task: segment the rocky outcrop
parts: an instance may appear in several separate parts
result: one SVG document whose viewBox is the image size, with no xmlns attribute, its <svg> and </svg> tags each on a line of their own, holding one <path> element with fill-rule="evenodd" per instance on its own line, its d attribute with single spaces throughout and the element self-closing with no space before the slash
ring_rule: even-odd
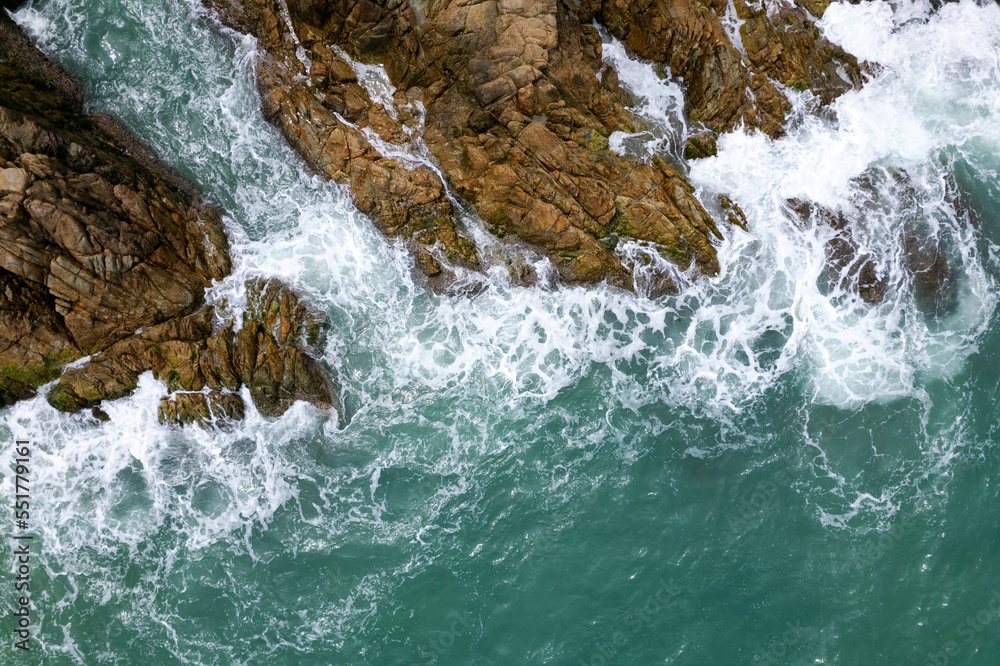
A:
<svg viewBox="0 0 1000 666">
<path fill-rule="evenodd" d="M 718 199 L 723 211 L 726 215 L 728 220 L 732 225 L 737 226 L 745 231 L 749 231 L 747 218 L 741 207 L 730 199 L 728 196 L 719 194 Z"/>
<path fill-rule="evenodd" d="M 160 417 L 166 423 L 242 418 L 244 407 L 238 392 L 246 385 L 257 409 L 265 416 L 280 416 L 297 400 L 305 400 L 324 410 L 334 406 L 333 390 L 322 367 L 311 357 L 322 345 L 325 325 L 323 314 L 310 310 L 298 297 L 277 281 L 253 280 L 247 283 L 248 304 L 239 325 L 231 321 L 213 328 L 214 310 L 209 306 L 188 317 L 172 320 L 125 339 L 87 361 L 83 366 L 65 371 L 49 395 L 49 402 L 63 411 L 75 411 L 96 406 L 102 400 L 122 397 L 137 388 L 139 375 L 150 370 L 174 394 L 161 400 Z"/>
<path fill-rule="evenodd" d="M 158 415 L 161 423 L 176 425 L 195 423 L 203 427 L 213 426 L 222 427 L 242 420 L 245 416 L 243 399 L 238 395 L 231 393 L 178 392 L 161 399 Z"/>
<path fill-rule="evenodd" d="M 749 129 L 759 128 L 772 137 L 780 133 L 788 102 L 764 75 L 747 67 L 738 49 L 730 41 L 720 19 L 728 3 L 718 2 L 704 4 L 690 0 L 605 0 L 599 4 L 592 1 L 590 9 L 582 18 L 590 21 L 591 13 L 617 37 L 641 57 L 669 67 L 672 74 L 681 78 L 686 86 L 690 118 L 716 132 L 730 131 L 741 125 Z"/>
<path fill-rule="evenodd" d="M 737 14 L 744 22 L 740 29 L 742 43 L 749 61 L 756 70 L 790 88 L 801 90 L 809 89 L 816 93 L 823 104 L 827 104 L 847 90 L 859 87 L 863 83 L 857 59 L 821 36 L 811 17 L 820 17 L 830 3 L 825 0 L 799 0 L 798 5 L 780 5 L 776 11 L 770 11 L 763 5 L 753 5 L 743 0 L 735 0 Z"/>
<path fill-rule="evenodd" d="M 545 249 L 567 281 L 594 282 L 606 279 L 628 287 L 631 281 L 616 255 L 598 241 L 612 233 L 657 241 L 682 265 L 696 264 L 703 273 L 714 273 L 718 266 L 710 238 L 719 234 L 715 224 L 676 168 L 660 159 L 648 164 L 607 151 L 607 136 L 616 129 L 633 127 L 630 113 L 609 95 L 594 72 L 601 67 L 599 34 L 562 3 L 433 2 L 425 6 L 388 2 L 290 2 L 288 8 L 294 36 L 283 21 L 281 4 L 270 0 L 211 0 L 225 23 L 255 33 L 265 51 L 258 72 L 265 107 L 308 161 L 333 178 L 350 183 L 359 208 L 374 215 L 385 230 L 414 238 L 419 268 L 436 275 L 449 259 L 475 257 L 475 248 L 457 233 L 455 242 L 449 238 L 454 211 L 445 208 L 444 185 L 432 170 L 391 160 L 392 146 L 361 139 L 374 136 L 395 145 L 411 146 L 410 135 L 419 137 L 448 183 L 461 198 L 471 203 L 488 227 L 499 236 L 513 234 Z M 385 219 L 398 197 L 372 168 L 344 169 L 341 155 L 350 153 L 391 167 L 410 183 L 419 178 L 435 191 L 434 197 L 409 197 L 406 210 L 434 223 L 410 226 Z M 393 110 L 372 101 L 356 82 L 346 55 L 361 61 L 383 63 L 397 89 Z M 344 138 L 354 149 L 345 151 L 342 140 L 301 139 L 309 134 Z M 301 42 L 308 69 L 296 56 L 296 39 Z M 433 262 L 419 257 L 433 252 Z M 390 121 L 395 114 L 403 128 Z"/>
<path fill-rule="evenodd" d="M 307 56 L 298 51 L 297 39 L 281 16 L 283 7 L 278 2 L 233 2 L 223 0 L 213 3 L 225 23 L 257 38 L 261 56 L 256 64 L 265 117 L 282 129 L 287 140 L 316 171 L 351 188 L 356 206 L 372 218 L 386 235 L 411 239 L 422 266 L 429 275 L 440 273 L 440 265 L 432 254 L 449 261 L 470 266 L 479 264 L 475 247 L 456 223 L 457 213 L 447 195 L 444 184 L 435 170 L 408 157 L 393 157 L 393 153 L 415 152 L 410 136 L 420 111 L 400 95 L 388 106 L 371 98 L 341 50 L 316 42 Z"/>
<path fill-rule="evenodd" d="M 473 206 L 488 228 L 499 236 L 515 235 L 547 251 L 566 281 L 632 283 L 607 238 L 613 234 L 653 242 L 682 267 L 711 275 L 719 269 L 711 239 L 721 233 L 676 166 L 658 157 L 645 162 L 609 151 L 607 137 L 616 130 L 634 131 L 635 124 L 613 70 L 601 61 L 602 41 L 592 23 L 595 19 L 639 55 L 670 69 L 687 87 L 689 116 L 712 131 L 687 145 L 690 158 L 712 155 L 715 134 L 742 126 L 778 136 L 789 104 L 769 76 L 789 85 L 816 87 L 825 102 L 856 81 L 857 63 L 819 38 L 813 23 L 792 12 L 794 26 L 740 4 L 746 21 L 743 41 L 748 58 L 730 40 L 721 20 L 727 3 L 698 4 L 692 0 L 430 0 L 205 0 L 228 26 L 256 36 L 262 52 L 257 72 L 265 111 L 312 166 L 336 181 L 350 184 L 356 202 L 386 233 L 413 239 L 418 269 L 435 277 L 453 260 L 474 266 L 481 257 L 463 234 L 445 184 Z M 359 82 L 351 60 L 382 64 L 398 91 L 392 99 L 374 100 Z M 428 155 L 434 162 L 406 161 L 407 152 Z M 774 48 L 759 45 L 761 34 Z M 849 83 L 838 77 L 846 67 Z"/>
<path fill-rule="evenodd" d="M 108 115 L 84 116 L 82 91 L 62 69 L 45 59 L 7 15 L 0 13 L 0 405 L 35 395 L 37 387 L 60 378 L 49 399 L 56 408 L 73 411 L 130 393 L 140 372 L 153 369 L 173 390 L 236 389 L 245 384 L 263 414 L 280 414 L 293 399 L 307 399 L 324 408 L 332 405 L 331 391 L 315 361 L 304 355 L 305 345 L 297 343 L 299 333 L 317 336 L 320 324 L 295 297 L 273 285 L 252 290 L 259 302 L 238 334 L 232 327 L 213 333 L 210 310 L 203 309 L 205 287 L 230 273 L 228 247 L 218 211 L 202 199 L 194 186 L 160 163 L 149 149 Z M 201 358 L 201 352 L 218 348 L 226 336 L 241 340 L 237 375 L 229 377 L 224 355 Z M 88 364 L 60 375 L 67 363 L 92 354 Z"/>
</svg>

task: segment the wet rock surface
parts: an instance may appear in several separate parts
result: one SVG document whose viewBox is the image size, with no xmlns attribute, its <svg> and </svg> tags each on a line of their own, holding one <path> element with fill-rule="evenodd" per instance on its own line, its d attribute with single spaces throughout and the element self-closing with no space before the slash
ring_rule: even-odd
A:
<svg viewBox="0 0 1000 666">
<path fill-rule="evenodd" d="M 82 91 L 63 70 L 46 59 L 6 14 L 0 14 L 0 405 L 35 395 L 38 387 L 59 378 L 48 399 L 56 407 L 69 412 L 96 406 L 103 400 L 125 396 L 136 387 L 138 374 L 150 370 L 167 381 L 171 391 L 236 390 L 245 384 L 262 414 L 279 415 L 296 399 L 310 400 L 324 409 L 332 406 L 332 392 L 323 372 L 304 351 L 316 352 L 323 322 L 286 289 L 270 281 L 247 285 L 254 300 L 242 329 L 213 332 L 211 309 L 203 308 L 205 287 L 230 273 L 229 250 L 218 211 L 202 199 L 195 187 L 158 161 L 152 151 L 108 115 L 84 116 Z M 198 399 L 184 398 L 165 420 L 179 422 L 201 419 L 202 412 L 192 406 Z M 238 414 L 232 398 L 208 397 L 205 403 L 231 416 Z M 91 355 L 87 364 L 60 375 L 68 363 Z"/>
<path fill-rule="evenodd" d="M 223 427 L 243 419 L 245 415 L 243 399 L 238 395 L 231 393 L 178 392 L 173 395 L 161 399 L 158 414 L 160 422 L 169 425 L 181 425 L 195 423 L 203 427 L 215 426 Z"/>
<path fill-rule="evenodd" d="M 686 160 L 690 160 L 714 156 L 717 154 L 717 139 L 714 133 L 709 131 L 696 134 L 689 137 L 686 142 L 683 155 Z"/>
<path fill-rule="evenodd" d="M 722 23 L 727 2 L 702 3 L 689 0 L 605 0 L 599 3 L 592 0 L 583 20 L 596 18 L 638 55 L 670 68 L 671 72 L 682 79 L 686 87 L 690 118 L 717 132 L 728 132 L 741 125 L 760 129 L 771 137 L 780 134 L 789 103 L 767 77 L 747 66 L 738 49 L 730 40 Z"/>
<path fill-rule="evenodd" d="M 952 274 L 949 258 L 947 236 L 939 234 L 933 212 L 928 211 L 921 203 L 918 187 L 905 169 L 889 167 L 872 167 L 856 179 L 862 193 L 861 208 L 865 213 L 877 212 L 884 207 L 879 192 L 893 191 L 895 203 L 888 213 L 898 220 L 900 236 L 897 242 L 903 257 L 903 268 L 910 277 L 912 291 L 917 309 L 933 319 L 952 313 L 957 306 L 958 285 Z M 945 199 L 962 209 L 962 201 L 959 191 L 945 192 Z"/>
<path fill-rule="evenodd" d="M 411 240 L 416 252 L 426 256 L 419 264 L 431 277 L 440 271 L 431 251 L 453 263 L 473 267 L 479 265 L 475 247 L 456 223 L 457 215 L 439 175 L 426 165 L 415 163 L 404 154 L 417 149 L 409 134 L 418 122 L 419 106 L 400 95 L 390 105 L 374 100 L 360 82 L 345 53 L 334 43 L 323 41 L 311 33 L 302 36 L 310 48 L 307 55 L 298 51 L 298 39 L 282 16 L 283 7 L 275 2 L 212 0 L 207 3 L 217 9 L 224 24 L 256 37 L 261 55 L 256 66 L 265 117 L 281 129 L 287 139 L 314 170 L 339 183 L 350 185 L 357 208 L 370 216 L 385 235 Z"/>
<path fill-rule="evenodd" d="M 824 279 L 830 288 L 835 287 L 847 292 L 855 291 L 868 305 L 877 305 L 883 302 L 888 286 L 888 281 L 881 272 L 875 259 L 871 254 L 861 251 L 852 234 L 850 222 L 842 212 L 830 210 L 803 200 L 794 199 L 788 203 L 802 221 L 809 221 L 820 226 L 824 226 L 834 231 L 825 244 L 826 265 Z"/>
<path fill-rule="evenodd" d="M 690 118 L 713 131 L 690 144 L 691 158 L 714 154 L 714 133 L 754 127 L 778 136 L 789 104 L 768 77 L 804 77 L 805 85 L 822 87 L 825 101 L 856 82 L 830 79 L 833 53 L 806 17 L 787 35 L 764 14 L 749 17 L 779 47 L 745 60 L 721 24 L 727 5 L 660 0 L 567 3 L 556 0 L 441 0 L 426 2 L 399 0 L 289 0 L 205 0 L 227 25 L 256 36 L 263 52 L 257 68 L 265 113 L 314 168 L 336 181 L 350 184 L 356 203 L 388 234 L 413 239 L 418 269 L 434 277 L 455 260 L 473 267 L 481 257 L 458 225 L 441 176 L 498 236 L 512 234 L 546 250 L 565 281 L 631 283 L 617 255 L 599 240 L 613 234 L 658 243 L 665 257 L 708 276 L 719 270 L 712 239 L 721 233 L 677 167 L 657 157 L 646 163 L 608 150 L 608 135 L 617 130 L 634 131 L 636 124 L 613 69 L 601 61 L 602 42 L 592 22 L 598 20 L 635 53 L 669 69 L 686 84 Z M 374 101 L 358 80 L 350 61 L 383 64 L 397 92 L 391 101 Z M 427 151 L 440 170 L 399 157 L 414 148 Z M 858 70 L 845 55 L 849 76 Z M 743 36 L 757 45 L 756 31 Z"/>
<path fill-rule="evenodd" d="M 798 90 L 811 90 L 819 97 L 822 104 L 827 104 L 848 90 L 860 87 L 864 81 L 856 58 L 821 36 L 812 19 L 821 17 L 829 3 L 824 0 L 800 0 L 794 5 L 781 5 L 777 11 L 770 11 L 763 5 L 757 6 L 742 0 L 736 0 L 735 4 L 738 16 L 743 22 L 740 32 L 747 58 L 756 70 L 783 85 Z"/>
<path fill-rule="evenodd" d="M 245 385 L 257 409 L 265 416 L 281 416 L 296 400 L 305 400 L 324 410 L 335 406 L 334 392 L 322 366 L 310 355 L 323 342 L 324 317 L 310 310 L 297 295 L 276 280 L 252 280 L 246 284 L 248 303 L 239 325 L 232 320 L 214 327 L 215 311 L 209 306 L 188 317 L 172 320 L 122 341 L 89 359 L 83 366 L 67 370 L 48 395 L 49 402 L 62 411 L 77 411 L 130 393 L 137 387 L 139 375 L 150 370 L 174 394 L 161 401 L 160 417 L 163 422 L 201 422 L 215 414 L 231 419 L 244 411 L 239 392 Z"/>
</svg>

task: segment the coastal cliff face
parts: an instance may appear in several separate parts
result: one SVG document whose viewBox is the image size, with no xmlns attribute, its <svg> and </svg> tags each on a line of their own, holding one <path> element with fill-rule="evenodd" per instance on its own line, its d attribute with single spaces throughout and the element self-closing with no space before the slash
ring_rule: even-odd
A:
<svg viewBox="0 0 1000 666">
<path fill-rule="evenodd" d="M 611 132 L 636 130 L 638 123 L 629 109 L 629 95 L 619 87 L 617 72 L 601 60 L 602 44 L 595 20 L 639 56 L 667 69 L 686 87 L 689 119 L 707 130 L 691 139 L 685 154 L 692 158 L 712 154 L 715 135 L 741 127 L 779 136 L 789 105 L 779 86 L 814 90 L 823 104 L 862 82 L 857 60 L 820 37 L 812 20 L 825 9 L 825 1 L 805 0 L 774 13 L 740 0 L 735 4 L 741 43 L 733 44 L 726 28 L 728 2 L 702 4 L 687 0 L 584 0 L 578 3 L 556 0 L 204 0 L 228 26 L 256 37 L 260 51 L 257 72 L 265 112 L 314 169 L 350 187 L 356 203 L 389 235 L 410 239 L 420 270 L 436 277 L 452 263 L 476 267 L 481 254 L 461 228 L 448 188 L 471 205 L 496 236 L 514 235 L 545 250 L 567 282 L 608 282 L 630 288 L 631 279 L 614 249 L 619 236 L 652 242 L 680 267 L 710 276 L 719 270 L 712 239 L 721 232 L 677 166 L 656 155 L 646 162 L 607 149 Z M 359 82 L 352 61 L 383 65 L 397 91 L 391 100 L 375 100 Z M 398 156 L 414 150 L 428 152 L 437 168 L 410 164 Z"/>
<path fill-rule="evenodd" d="M 262 414 L 280 415 L 295 399 L 306 399 L 325 409 L 335 401 L 324 371 L 312 357 L 324 323 L 281 284 L 257 281 L 248 285 L 250 305 L 238 332 L 233 323 L 212 324 L 223 315 L 203 305 L 206 286 L 230 273 L 229 249 L 218 211 L 202 199 L 194 186 L 157 161 L 155 154 L 107 114 L 83 115 L 83 95 L 78 85 L 60 68 L 46 59 L 5 13 L 0 13 L 0 405 L 35 396 L 38 387 L 59 378 L 47 397 L 54 407 L 71 412 L 131 393 L 138 383 L 138 375 L 149 370 L 167 382 L 169 390 L 198 392 L 167 397 L 160 416 L 171 422 L 240 417 L 244 407 L 238 391 L 245 384 Z M 64 373 L 67 364 L 87 356 L 88 361 Z"/>
</svg>

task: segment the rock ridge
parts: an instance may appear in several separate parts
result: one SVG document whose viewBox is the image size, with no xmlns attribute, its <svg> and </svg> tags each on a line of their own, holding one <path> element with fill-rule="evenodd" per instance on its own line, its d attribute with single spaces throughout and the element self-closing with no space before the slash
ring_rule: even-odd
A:
<svg viewBox="0 0 1000 666">
<path fill-rule="evenodd" d="M 296 399 L 306 399 L 325 409 L 335 404 L 332 387 L 314 356 L 319 350 L 296 335 L 321 339 L 323 323 L 297 296 L 275 281 L 254 281 L 247 285 L 254 302 L 240 328 L 231 324 L 213 332 L 213 309 L 205 306 L 205 289 L 231 272 L 228 244 L 218 210 L 203 199 L 195 186 L 157 160 L 154 152 L 108 114 L 83 115 L 83 90 L 57 65 L 47 60 L 6 13 L 0 14 L 0 405 L 34 396 L 40 386 L 59 379 L 47 397 L 54 407 L 71 412 L 131 393 L 139 375 L 149 369 L 166 381 L 171 391 L 235 391 L 245 385 L 263 415 L 279 415 Z M 205 398 L 184 398 L 189 407 L 164 414 L 167 421 L 186 422 L 205 405 L 224 405 L 230 417 L 242 413 L 242 401 L 205 394 Z M 84 365 L 62 372 L 66 365 L 89 356 Z"/>
<path fill-rule="evenodd" d="M 809 12 L 822 12 L 820 0 L 806 0 L 775 13 L 741 0 L 734 5 L 742 25 L 739 46 L 732 43 L 726 27 L 728 3 L 681 0 L 287 0 L 204 0 L 226 25 L 256 37 L 260 51 L 257 70 L 264 111 L 312 167 L 332 179 L 350 185 L 356 203 L 388 235 L 410 239 L 419 269 L 432 278 L 454 263 L 475 268 L 484 258 L 458 220 L 449 190 L 472 205 L 487 228 L 497 236 L 514 235 L 546 251 L 565 282 L 608 282 L 631 289 L 632 282 L 609 237 L 650 241 L 682 268 L 711 276 L 719 270 L 713 240 L 721 237 L 720 229 L 683 175 L 683 168 L 658 155 L 644 161 L 608 150 L 608 136 L 615 131 L 635 131 L 637 124 L 614 70 L 601 61 L 602 44 L 595 20 L 637 54 L 668 70 L 686 86 L 689 119 L 710 132 L 689 146 L 691 158 L 713 154 L 715 134 L 743 127 L 779 136 L 789 105 L 782 88 L 813 89 L 823 104 L 862 82 L 856 60 L 820 37 Z M 353 61 L 383 65 L 396 92 L 392 98 L 374 99 L 357 78 Z M 434 163 L 413 165 L 392 155 L 420 143 Z"/>
</svg>

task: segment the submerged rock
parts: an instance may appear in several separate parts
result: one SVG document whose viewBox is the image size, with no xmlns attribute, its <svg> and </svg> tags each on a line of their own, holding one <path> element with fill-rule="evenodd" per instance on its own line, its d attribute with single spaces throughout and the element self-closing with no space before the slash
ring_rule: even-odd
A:
<svg viewBox="0 0 1000 666">
<path fill-rule="evenodd" d="M 891 216 L 899 230 L 898 242 L 903 254 L 903 268 L 909 276 L 911 289 L 918 309 L 930 317 L 939 317 L 955 311 L 958 299 L 958 285 L 952 274 L 945 245 L 948 236 L 939 234 L 939 226 L 921 199 L 918 188 L 907 171 L 900 168 L 873 166 L 856 179 L 861 195 L 859 204 L 864 212 Z M 957 203 L 961 203 L 957 192 L 944 192 L 946 200 L 958 199 Z M 885 193 L 891 193 L 891 202 L 884 202 Z"/>
<path fill-rule="evenodd" d="M 861 251 L 853 237 L 851 224 L 842 212 L 830 210 L 807 201 L 793 199 L 788 202 L 791 209 L 804 221 L 810 220 L 815 224 L 826 227 L 837 232 L 830 237 L 825 246 L 826 264 L 824 279 L 829 286 L 857 293 L 863 301 L 871 305 L 877 305 L 883 302 L 888 286 L 888 282 L 872 255 Z"/>
<path fill-rule="evenodd" d="M 833 230 L 825 246 L 827 264 L 824 278 L 829 285 L 857 292 L 866 303 L 873 305 L 882 303 L 890 286 L 885 269 L 879 265 L 879 259 L 870 252 L 863 252 L 855 239 L 856 231 L 862 229 L 867 215 L 890 215 L 899 231 L 895 247 L 882 248 L 887 253 L 898 252 L 901 256 L 900 268 L 904 271 L 917 308 L 928 316 L 939 317 L 953 311 L 957 303 L 957 288 L 942 240 L 928 221 L 907 173 L 899 169 L 873 167 L 855 179 L 859 194 L 855 198 L 856 208 L 849 210 L 832 210 L 795 198 L 787 203 L 799 218 Z"/>
<path fill-rule="evenodd" d="M 913 290 L 917 305 L 922 311 L 932 316 L 937 317 L 950 313 L 957 305 L 957 293 L 946 256 L 934 238 L 912 232 L 904 233 L 903 245 L 906 256 L 906 267 L 913 280 Z"/>
<path fill-rule="evenodd" d="M 250 305 L 242 328 L 236 333 L 232 325 L 213 333 L 211 308 L 203 307 L 205 287 L 230 273 L 228 246 L 218 211 L 203 200 L 195 187 L 158 161 L 152 151 L 108 115 L 84 116 L 82 89 L 60 68 L 46 59 L 6 14 L 0 13 L 0 405 L 34 396 L 38 387 L 59 378 L 47 399 L 64 412 L 92 408 L 100 419 L 99 403 L 134 391 L 140 374 L 150 369 L 174 391 L 236 390 L 245 384 L 263 414 L 278 415 L 299 398 L 325 409 L 334 404 L 333 392 L 324 372 L 307 353 L 315 354 L 322 344 L 323 321 L 286 288 L 270 280 L 248 283 Z M 162 413 L 169 422 L 200 420 L 205 411 L 189 396 Z M 233 416 L 242 413 L 225 392 L 203 398 L 207 408 Z M 90 355 L 85 365 L 62 372 L 67 363 Z"/>
</svg>

